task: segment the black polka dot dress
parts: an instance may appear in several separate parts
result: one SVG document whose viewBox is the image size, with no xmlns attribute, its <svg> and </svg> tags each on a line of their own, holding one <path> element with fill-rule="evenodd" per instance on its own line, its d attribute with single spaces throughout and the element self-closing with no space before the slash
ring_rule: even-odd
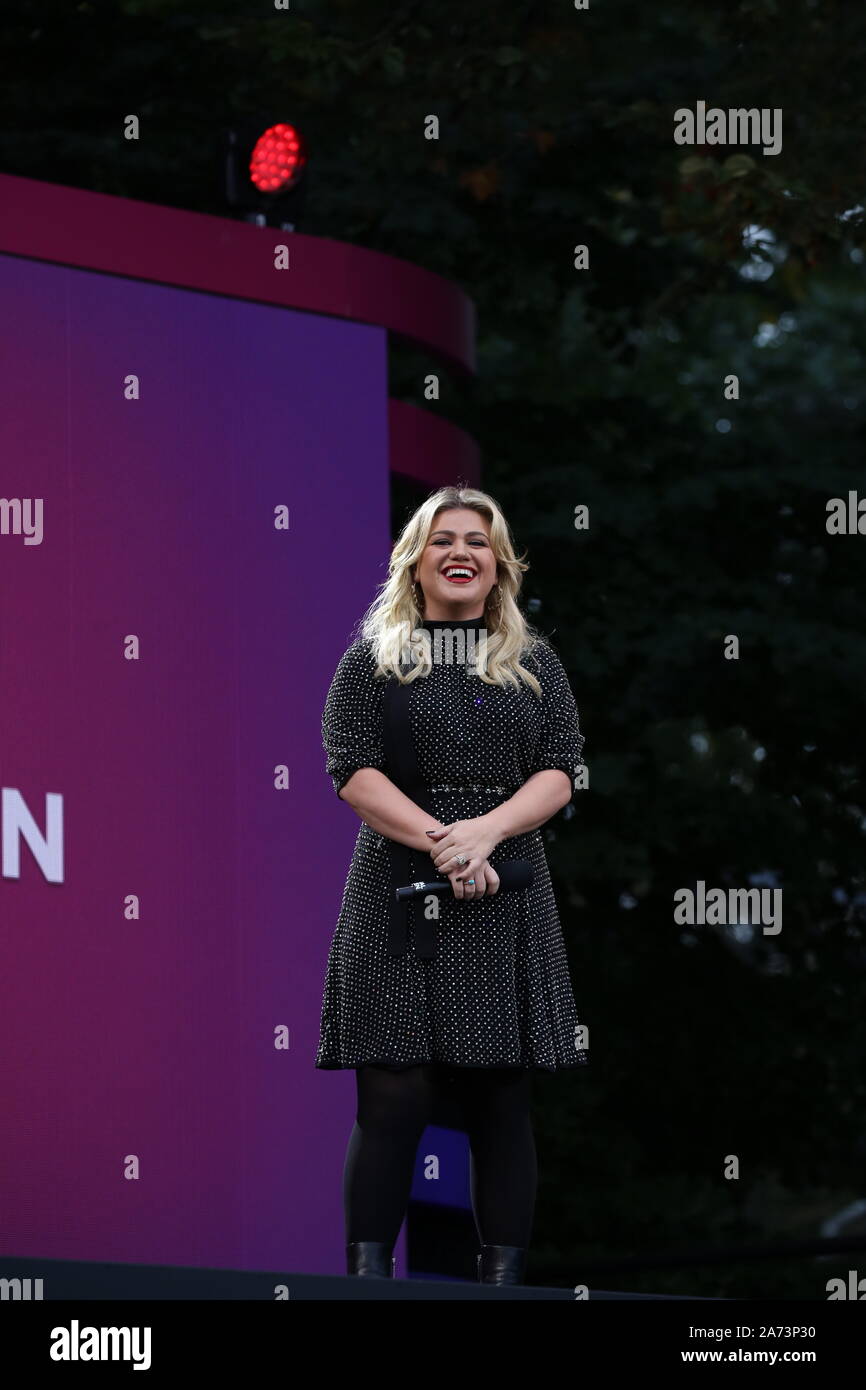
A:
<svg viewBox="0 0 866 1390">
<path fill-rule="evenodd" d="M 327 1069 L 351 1068 L 370 1063 L 400 1068 L 421 1063 L 474 1067 L 529 1067 L 552 1071 L 589 1062 L 579 1025 L 541 828 L 500 842 L 489 857 L 494 869 L 509 859 L 529 860 L 534 870 L 532 885 L 523 891 L 461 901 L 450 895 L 412 902 L 405 954 L 389 954 L 387 947 L 391 878 L 388 840 L 363 822 L 358 832 L 327 963 L 316 1067 Z M 557 768 L 569 775 L 573 791 L 584 744 L 573 694 L 559 657 L 541 640 L 520 658 L 542 686 L 543 699 L 522 682 L 520 688 L 486 684 L 462 662 L 434 661 L 430 672 L 411 683 L 410 722 L 418 763 L 437 818 L 445 825 L 484 814 L 511 797 L 537 770 Z M 328 772 L 338 793 L 356 770 L 368 766 L 388 773 L 383 744 L 383 677 L 373 678 L 375 663 L 370 645 L 363 637 L 352 644 L 340 660 L 328 694 L 321 724 Z M 417 913 L 437 911 L 435 956 L 425 959 L 414 950 Z M 411 850 L 411 881 L 441 878 L 429 854 Z M 480 627 L 478 618 L 464 623 L 424 621 L 433 642 L 436 628 Z"/>
</svg>

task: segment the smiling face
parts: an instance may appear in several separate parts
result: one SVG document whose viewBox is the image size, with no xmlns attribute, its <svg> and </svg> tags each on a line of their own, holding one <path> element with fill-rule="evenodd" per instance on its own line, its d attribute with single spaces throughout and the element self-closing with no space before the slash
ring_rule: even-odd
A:
<svg viewBox="0 0 866 1390">
<path fill-rule="evenodd" d="M 419 583 L 424 595 L 424 618 L 437 620 L 467 620 L 483 616 L 487 596 L 497 579 L 497 563 L 490 541 L 490 524 L 486 517 L 471 509 L 459 508 L 441 511 L 434 519 L 426 545 L 414 569 L 414 579 Z"/>
</svg>

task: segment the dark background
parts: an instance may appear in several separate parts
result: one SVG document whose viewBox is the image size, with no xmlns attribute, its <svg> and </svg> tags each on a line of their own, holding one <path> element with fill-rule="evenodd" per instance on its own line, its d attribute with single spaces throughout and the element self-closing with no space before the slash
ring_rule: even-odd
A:
<svg viewBox="0 0 866 1390">
<path fill-rule="evenodd" d="M 863 1254 L 678 1265 L 586 1280 L 582 1260 L 772 1245 L 815 1237 L 864 1191 L 864 737 L 864 537 L 826 534 L 826 501 L 866 485 L 864 462 L 864 198 L 866 7 L 820 0 L 677 3 L 497 3 L 295 2 L 287 13 L 263 3 L 171 4 L 155 0 L 49 5 L 10 0 L 3 6 L 0 170 L 224 216 L 219 131 L 276 110 L 304 131 L 311 175 L 298 230 L 386 251 L 456 279 L 477 302 L 480 376 L 469 383 L 406 345 L 393 350 L 391 392 L 463 424 L 484 448 L 483 486 L 500 501 L 529 560 L 527 612 L 560 650 L 580 706 L 591 785 L 546 831 L 580 1016 L 590 1029 L 590 1067 L 538 1079 L 536 1112 L 541 1181 L 530 1280 L 736 1297 L 823 1297 L 826 1280 L 864 1262 Z M 675 925 L 672 893 L 700 879 L 710 886 L 782 886 L 783 931 L 740 940 L 731 927 Z M 712 106 L 783 108 L 783 152 L 674 145 L 673 110 L 701 100 Z M 424 494 L 405 484 L 394 487 L 394 531 Z M 423 377 L 439 372 L 441 400 L 424 401 Z M 590 246 L 590 270 L 573 269 L 573 247 Z M 723 659 L 725 635 L 740 636 L 740 660 Z M 122 138 L 127 114 L 140 117 L 140 140 Z M 440 117 L 439 142 L 422 138 L 427 115 Z M 726 374 L 739 376 L 740 400 L 724 400 Z M 588 532 L 572 525 L 577 504 L 591 508 Z M 723 1178 L 727 1154 L 739 1156 L 739 1180 Z M 863 1215 L 838 1230 L 866 1233 Z"/>
</svg>

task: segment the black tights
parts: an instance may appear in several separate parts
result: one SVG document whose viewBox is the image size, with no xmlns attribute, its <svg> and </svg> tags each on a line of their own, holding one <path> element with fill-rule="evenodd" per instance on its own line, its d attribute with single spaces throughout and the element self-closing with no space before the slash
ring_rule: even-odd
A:
<svg viewBox="0 0 866 1390">
<path fill-rule="evenodd" d="M 397 1071 L 370 1065 L 357 1068 L 357 1118 L 348 1142 L 343 1186 L 347 1241 L 372 1240 L 395 1243 L 406 1213 L 419 1141 L 430 1120 L 435 1086 L 441 1078 L 452 1084 L 462 1104 L 470 1147 L 470 1193 L 479 1242 L 528 1247 L 533 1218 L 537 1180 L 537 1161 L 530 1109 L 530 1070 L 523 1068 L 469 1068 L 422 1064 Z"/>
</svg>

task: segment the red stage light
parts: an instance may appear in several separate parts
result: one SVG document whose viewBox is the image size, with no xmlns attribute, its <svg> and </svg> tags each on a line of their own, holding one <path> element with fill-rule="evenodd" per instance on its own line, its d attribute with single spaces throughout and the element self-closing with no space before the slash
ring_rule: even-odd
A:
<svg viewBox="0 0 866 1390">
<path fill-rule="evenodd" d="M 268 128 L 255 143 L 250 160 L 249 171 L 251 181 L 260 192 L 270 194 L 286 190 L 298 181 L 305 162 L 305 156 L 302 138 L 292 125 L 280 123 Z"/>
</svg>

